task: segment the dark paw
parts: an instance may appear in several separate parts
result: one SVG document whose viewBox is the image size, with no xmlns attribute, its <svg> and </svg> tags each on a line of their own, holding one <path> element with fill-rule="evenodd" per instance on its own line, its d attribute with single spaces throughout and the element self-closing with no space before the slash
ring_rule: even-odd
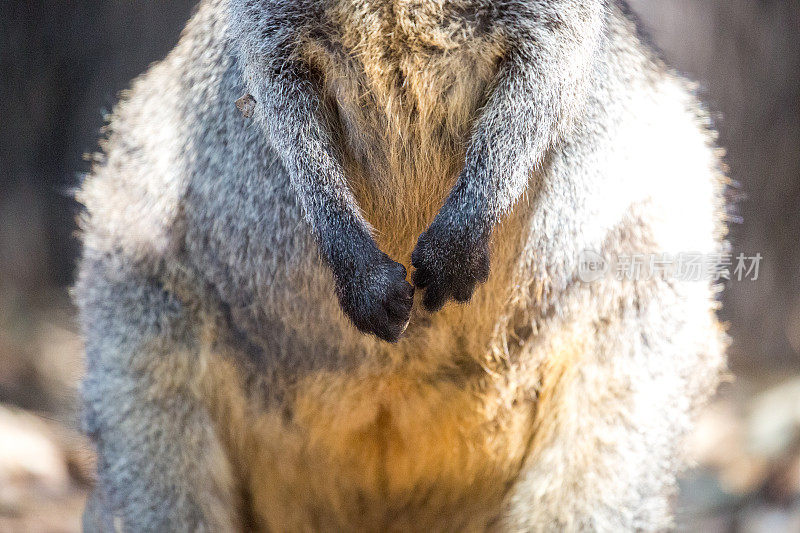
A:
<svg viewBox="0 0 800 533">
<path fill-rule="evenodd" d="M 456 232 L 439 229 L 434 223 L 419 239 L 412 256 L 412 264 L 415 269 L 412 278 L 415 286 L 425 290 L 423 305 L 429 312 L 437 312 L 450 298 L 464 304 L 470 300 L 478 283 L 485 283 L 489 277 L 490 266 L 488 238 L 473 238 Z"/>
<path fill-rule="evenodd" d="M 341 306 L 346 314 L 357 328 L 364 333 L 373 334 L 388 342 L 397 342 L 408 323 L 413 303 L 414 288 L 406 279 L 407 272 L 404 266 L 391 260 L 382 252 L 377 259 L 361 266 L 338 285 L 337 289 Z"/>
</svg>

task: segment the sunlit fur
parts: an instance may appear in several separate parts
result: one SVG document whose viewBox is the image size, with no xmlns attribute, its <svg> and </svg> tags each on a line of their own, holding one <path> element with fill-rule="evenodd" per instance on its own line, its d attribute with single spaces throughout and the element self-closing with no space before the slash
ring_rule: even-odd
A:
<svg viewBox="0 0 800 533">
<path fill-rule="evenodd" d="M 585 96 L 529 179 L 526 192 L 494 230 L 491 247 L 492 273 L 467 305 L 451 304 L 431 315 L 415 304 L 408 330 L 397 345 L 358 333 L 339 309 L 333 285 L 284 166 L 263 127 L 264 115 L 244 119 L 233 102 L 259 83 L 245 77 L 225 0 L 203 0 L 174 51 L 135 82 L 112 115 L 102 157 L 80 190 L 84 251 L 75 292 L 87 343 L 86 426 L 99 448 L 99 481 L 84 520 L 88 530 L 229 530 L 612 531 L 665 529 L 672 523 L 669 502 L 682 461 L 679 448 L 697 406 L 715 390 L 725 339 L 715 317 L 714 291 L 708 282 L 665 279 L 579 281 L 576 260 L 585 248 L 613 254 L 719 252 L 724 232 L 723 178 L 713 132 L 688 83 L 670 71 L 641 40 L 623 5 L 603 7 L 602 43 L 580 83 Z M 417 238 L 431 222 L 463 166 L 470 133 L 491 92 L 498 67 L 509 45 L 501 20 L 490 24 L 493 7 L 535 9 L 571 2 L 330 0 L 314 2 L 326 32 L 304 32 L 296 54 L 317 73 L 327 119 L 358 207 L 382 250 L 408 267 Z"/>
</svg>

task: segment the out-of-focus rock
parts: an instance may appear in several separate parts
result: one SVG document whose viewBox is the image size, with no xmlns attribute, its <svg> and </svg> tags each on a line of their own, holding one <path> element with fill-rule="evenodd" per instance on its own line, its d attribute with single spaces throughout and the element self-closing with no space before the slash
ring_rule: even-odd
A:
<svg viewBox="0 0 800 533">
<path fill-rule="evenodd" d="M 87 441 L 76 432 L 65 427 L 57 422 L 16 408 L 0 405 L 0 531 L 15 531 L 61 533 L 76 532 L 80 530 L 80 517 L 94 468 L 94 457 Z"/>
<path fill-rule="evenodd" d="M 56 495 L 65 493 L 70 488 L 70 479 L 65 456 L 49 428 L 36 417 L 21 411 L 0 407 L 0 505 L 6 506 L 24 490 L 20 487 L 32 488 Z"/>
<path fill-rule="evenodd" d="M 718 532 L 800 532 L 800 376 L 757 392 L 752 384 L 742 380 L 724 389 L 724 393 L 705 409 L 699 417 L 696 429 L 687 441 L 690 459 L 698 466 L 685 474 L 682 480 L 678 509 L 678 523 L 691 531 Z"/>
<path fill-rule="evenodd" d="M 739 513 L 738 526 L 734 531 L 738 531 L 742 533 L 780 533 L 784 532 L 789 533 L 800 531 L 800 507 L 793 508 L 778 508 L 762 505 L 748 508 Z"/>
<path fill-rule="evenodd" d="M 747 446 L 752 453 L 768 460 L 779 460 L 794 443 L 800 438 L 800 378 L 795 378 L 771 389 L 759 395 L 754 399 L 751 410 L 747 419 Z"/>
</svg>

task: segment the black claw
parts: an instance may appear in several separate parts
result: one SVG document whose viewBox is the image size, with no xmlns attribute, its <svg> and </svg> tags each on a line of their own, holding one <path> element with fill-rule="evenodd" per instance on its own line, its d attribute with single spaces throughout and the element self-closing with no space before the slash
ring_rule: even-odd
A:
<svg viewBox="0 0 800 533">
<path fill-rule="evenodd" d="M 396 322 L 402 322 L 409 316 L 410 312 L 411 306 L 405 302 L 397 301 L 392 301 L 387 304 L 387 313 L 391 321 Z"/>
<path fill-rule="evenodd" d="M 372 334 L 388 342 L 397 342 L 408 322 L 413 304 L 414 287 L 406 281 L 407 272 L 404 266 L 393 261 L 382 254 L 374 262 L 363 265 L 364 271 L 352 276 L 337 279 L 339 296 L 341 306 L 356 328 L 365 333 Z"/>
<path fill-rule="evenodd" d="M 454 299 L 460 303 L 466 303 L 470 301 L 474 292 L 475 285 L 476 284 L 472 283 L 466 286 L 460 287 L 453 292 Z"/>
<path fill-rule="evenodd" d="M 375 335 L 382 340 L 392 343 L 397 343 L 399 335 L 394 334 L 389 327 L 385 325 L 375 330 Z"/>
<path fill-rule="evenodd" d="M 433 284 L 428 286 L 423 301 L 424 306 L 430 313 L 438 312 L 443 307 L 446 300 L 446 293 L 444 287 L 439 284 Z"/>
<path fill-rule="evenodd" d="M 403 298 L 409 302 L 409 307 L 412 306 L 415 289 L 413 285 L 407 282 L 404 282 L 399 296 Z"/>
<path fill-rule="evenodd" d="M 412 255 L 412 264 L 416 269 L 412 276 L 412 281 L 416 287 L 426 290 L 422 301 L 425 308 L 432 312 L 440 310 L 449 298 L 461 303 L 465 303 L 470 301 L 478 283 L 485 283 L 488 279 L 490 271 L 490 263 L 488 243 L 486 239 L 475 239 L 460 233 L 454 234 L 451 227 L 439 226 L 435 223 L 419 239 Z"/>
<path fill-rule="evenodd" d="M 431 277 L 429 271 L 423 268 L 415 271 L 412 276 L 412 280 L 415 286 L 422 289 L 426 288 L 430 282 Z"/>
</svg>

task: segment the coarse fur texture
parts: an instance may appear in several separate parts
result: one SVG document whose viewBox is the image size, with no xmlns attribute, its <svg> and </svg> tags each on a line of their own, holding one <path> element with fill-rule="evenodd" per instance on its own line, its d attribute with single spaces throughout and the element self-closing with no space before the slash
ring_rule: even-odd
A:
<svg viewBox="0 0 800 533">
<path fill-rule="evenodd" d="M 87 430 L 99 447 L 98 483 L 84 517 L 86 531 L 229 531 L 233 530 L 598 531 L 660 530 L 671 526 L 670 498 L 681 463 L 680 445 L 697 407 L 715 390 L 726 340 L 715 316 L 715 288 L 707 281 L 659 276 L 581 281 L 577 264 L 584 249 L 605 255 L 720 253 L 724 245 L 723 173 L 713 131 L 689 84 L 666 67 L 641 38 L 625 4 L 607 0 L 202 0 L 174 52 L 135 82 L 113 113 L 103 155 L 81 188 L 83 253 L 75 294 L 86 338 L 87 374 L 83 385 Z M 405 277 L 412 266 L 416 295 Z"/>
</svg>

